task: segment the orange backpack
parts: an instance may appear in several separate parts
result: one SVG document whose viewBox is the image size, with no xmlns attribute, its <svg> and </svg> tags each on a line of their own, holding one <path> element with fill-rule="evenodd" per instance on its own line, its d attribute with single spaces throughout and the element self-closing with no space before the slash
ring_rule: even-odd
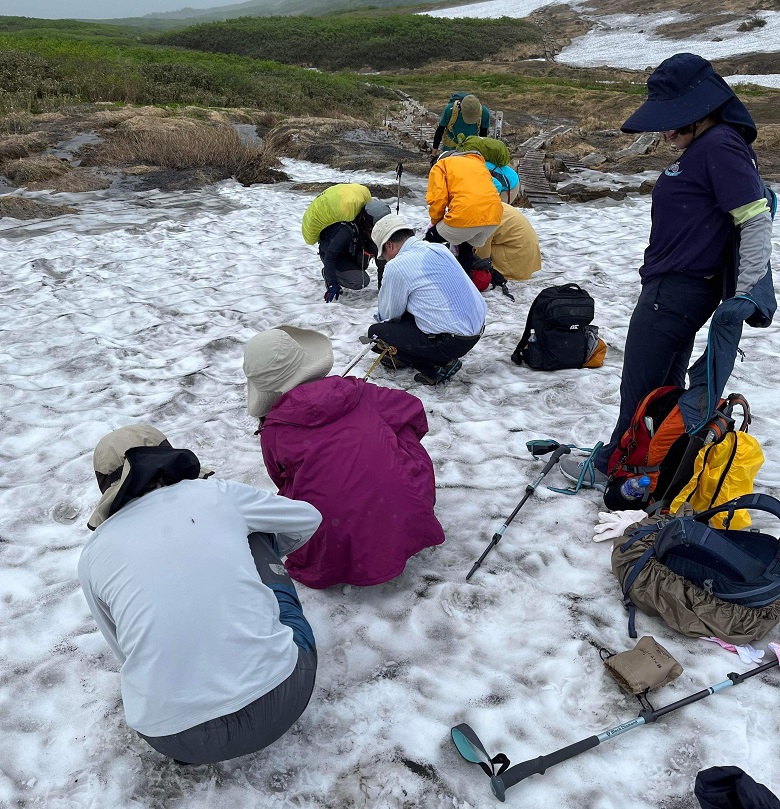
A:
<svg viewBox="0 0 780 809">
<path fill-rule="evenodd" d="M 734 430 L 734 421 L 731 416 L 734 406 L 739 404 L 743 412 L 743 422 L 740 429 L 746 431 L 750 422 L 750 408 L 742 394 L 731 394 L 725 399 L 721 399 L 713 417 L 702 429 L 693 434 L 687 433 L 677 401 L 686 389 L 674 386 L 663 386 L 652 391 L 643 398 L 636 409 L 630 425 L 621 438 L 608 463 L 608 482 L 604 497 L 605 504 L 612 509 L 642 508 L 654 502 L 666 508 L 681 489 L 692 477 L 695 458 L 704 443 L 719 443 L 728 432 Z M 646 497 L 637 501 L 627 501 L 620 493 L 620 487 L 627 478 L 646 474 L 651 480 Z"/>
</svg>

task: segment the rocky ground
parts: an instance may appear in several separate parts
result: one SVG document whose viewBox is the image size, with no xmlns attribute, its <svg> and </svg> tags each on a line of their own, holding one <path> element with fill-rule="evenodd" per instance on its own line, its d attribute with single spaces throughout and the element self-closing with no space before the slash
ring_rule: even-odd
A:
<svg viewBox="0 0 780 809">
<path fill-rule="evenodd" d="M 233 176 L 245 185 L 288 180 L 279 163 L 280 157 L 293 157 L 348 170 L 365 169 L 394 173 L 399 161 L 410 175 L 426 176 L 429 166 L 429 144 L 423 139 L 353 118 L 309 118 L 277 120 L 274 115 L 257 110 L 209 110 L 188 107 L 177 112 L 151 107 L 117 107 L 113 105 L 89 104 L 35 116 L 17 116 L 0 122 L 0 195 L 0 215 L 23 219 L 58 216 L 74 209 L 57 203 L 56 193 L 72 194 L 103 189 L 133 189 L 192 190 Z M 550 93 L 516 96 L 487 91 L 482 98 L 491 108 L 504 110 L 504 137 L 514 158 L 522 157 L 522 143 L 530 136 L 559 124 L 569 125 L 570 131 L 549 141 L 545 165 L 549 178 L 560 186 L 570 185 L 564 194 L 573 201 L 593 198 L 593 188 L 574 188 L 566 166 L 575 161 L 609 174 L 633 174 L 664 169 L 674 154 L 662 143 L 647 154 L 627 157 L 621 154 L 635 139 L 619 132 L 619 124 L 638 102 L 638 95 L 606 99 L 595 92 L 563 88 L 560 98 L 551 98 Z M 756 146 L 765 178 L 780 181 L 780 91 L 745 98 L 762 131 Z M 503 70 L 527 74 L 569 77 L 580 71 L 550 62 L 508 62 L 503 65 L 473 64 L 474 72 Z M 44 202 L 8 193 L 19 187 L 55 194 Z M 599 194 L 619 197 L 627 191 L 606 180 Z M 738 69 L 751 73 L 764 55 L 758 55 L 755 62 L 741 57 Z M 623 80 L 625 71 L 590 71 L 591 81 L 604 74 Z M 426 121 L 436 123 L 436 114 L 430 112 Z M 387 196 L 387 189 L 376 189 L 379 196 Z M 517 204 L 529 204 L 520 197 Z"/>
</svg>

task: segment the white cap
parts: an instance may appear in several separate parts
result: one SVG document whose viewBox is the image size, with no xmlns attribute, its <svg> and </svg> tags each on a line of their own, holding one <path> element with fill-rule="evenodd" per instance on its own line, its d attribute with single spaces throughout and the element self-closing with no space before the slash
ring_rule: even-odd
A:
<svg viewBox="0 0 780 809">
<path fill-rule="evenodd" d="M 372 231 L 371 238 L 377 248 L 378 254 L 382 254 L 381 253 L 385 244 L 393 234 L 400 230 L 414 230 L 403 217 L 391 213 L 380 219 L 374 226 Z"/>
</svg>

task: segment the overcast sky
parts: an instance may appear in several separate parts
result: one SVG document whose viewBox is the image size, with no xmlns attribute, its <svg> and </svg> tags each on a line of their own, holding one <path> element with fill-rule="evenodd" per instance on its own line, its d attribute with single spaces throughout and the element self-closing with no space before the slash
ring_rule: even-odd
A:
<svg viewBox="0 0 780 809">
<path fill-rule="evenodd" d="M 160 12 L 177 10 L 185 7 L 201 9 L 236 4 L 242 0 L 0 0 L 0 16 L 7 15 L 57 19 L 62 18 L 100 19 L 140 16 L 152 12 Z"/>
</svg>

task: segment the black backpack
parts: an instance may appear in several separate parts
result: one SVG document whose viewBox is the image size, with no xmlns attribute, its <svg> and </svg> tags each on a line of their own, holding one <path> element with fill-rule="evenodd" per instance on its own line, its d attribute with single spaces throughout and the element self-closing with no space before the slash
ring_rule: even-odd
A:
<svg viewBox="0 0 780 809">
<path fill-rule="evenodd" d="M 621 548 L 623 552 L 635 541 L 657 530 L 655 541 L 635 563 L 629 571 L 623 586 L 624 596 L 631 615 L 629 591 L 644 566 L 652 558 L 717 599 L 751 608 L 764 607 L 780 600 L 780 541 L 772 535 L 751 531 L 709 528 L 708 522 L 711 516 L 728 511 L 726 526 L 736 510 L 745 508 L 764 511 L 780 518 L 780 501 L 768 495 L 751 493 L 741 496 L 721 505 L 694 515 L 669 519 L 659 530 L 657 526 L 646 526 L 635 532 Z"/>
<path fill-rule="evenodd" d="M 542 290 L 533 302 L 528 314 L 525 330 L 511 358 L 514 363 L 521 365 L 524 361 L 530 368 L 549 371 L 582 367 L 588 359 L 591 340 L 589 336 L 589 326 L 594 316 L 594 299 L 574 282 L 560 286 L 550 287 Z"/>
</svg>

